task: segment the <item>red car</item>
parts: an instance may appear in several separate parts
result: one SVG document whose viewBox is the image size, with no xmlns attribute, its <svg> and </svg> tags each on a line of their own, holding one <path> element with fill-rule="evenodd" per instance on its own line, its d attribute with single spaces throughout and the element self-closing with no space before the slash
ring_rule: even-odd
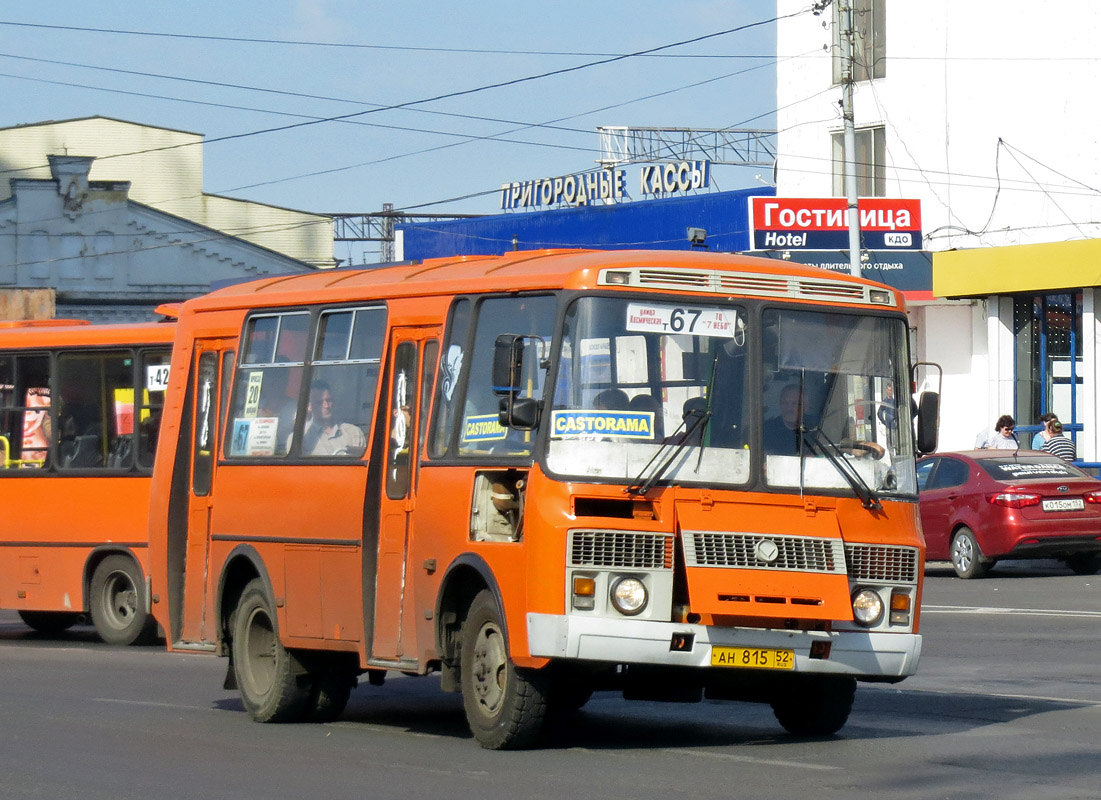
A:
<svg viewBox="0 0 1101 800">
<path fill-rule="evenodd" d="M 921 522 L 927 546 L 927 560 L 950 560 L 960 578 L 981 578 L 998 559 L 1060 558 L 1078 575 L 1096 574 L 1101 566 L 1101 482 L 1073 465 L 1054 456 L 1032 451 L 987 450 L 935 454 L 921 459 L 917 466 Z"/>
</svg>

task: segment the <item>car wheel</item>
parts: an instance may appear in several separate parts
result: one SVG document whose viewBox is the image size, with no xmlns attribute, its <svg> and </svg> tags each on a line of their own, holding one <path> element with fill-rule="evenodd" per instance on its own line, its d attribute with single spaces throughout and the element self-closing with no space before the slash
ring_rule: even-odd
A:
<svg viewBox="0 0 1101 800">
<path fill-rule="evenodd" d="M 1066 565 L 1077 575 L 1096 575 L 1101 569 L 1101 554 L 1097 553 L 1078 553 L 1065 558 Z"/>
<path fill-rule="evenodd" d="M 956 574 L 962 579 L 974 579 L 984 577 L 994 562 L 984 556 L 970 528 L 963 527 L 958 530 L 954 536 L 950 550 L 950 559 Z"/>
</svg>

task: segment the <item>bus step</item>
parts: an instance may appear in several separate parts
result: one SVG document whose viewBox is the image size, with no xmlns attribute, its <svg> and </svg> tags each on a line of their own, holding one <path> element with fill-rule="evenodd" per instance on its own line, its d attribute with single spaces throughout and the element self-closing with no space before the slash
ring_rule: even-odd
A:
<svg viewBox="0 0 1101 800">
<path fill-rule="evenodd" d="M 197 642 L 188 642 L 178 641 L 173 643 L 172 649 L 178 651 L 213 652 L 217 651 L 217 645 L 213 643 Z"/>
</svg>

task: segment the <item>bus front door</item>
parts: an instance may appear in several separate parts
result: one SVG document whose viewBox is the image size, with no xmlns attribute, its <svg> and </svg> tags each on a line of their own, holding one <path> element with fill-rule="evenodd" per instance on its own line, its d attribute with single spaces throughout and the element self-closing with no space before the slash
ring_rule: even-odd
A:
<svg viewBox="0 0 1101 800">
<path fill-rule="evenodd" d="M 184 643 L 214 643 L 217 632 L 208 629 L 209 582 L 210 521 L 214 495 L 213 490 L 217 460 L 216 443 L 232 366 L 233 354 L 224 340 L 200 340 L 195 343 L 193 380 L 189 390 L 192 394 L 191 476 L 189 492 L 187 541 L 183 577 L 183 612 L 180 639 Z"/>
<path fill-rule="evenodd" d="M 412 579 L 416 572 L 405 567 L 413 533 L 412 518 L 416 500 L 417 457 L 423 438 L 423 423 L 438 351 L 438 328 L 405 328 L 394 330 L 391 337 L 387 419 L 388 426 L 379 525 L 378 560 L 371 654 L 373 658 L 397 660 L 415 652 Z"/>
</svg>

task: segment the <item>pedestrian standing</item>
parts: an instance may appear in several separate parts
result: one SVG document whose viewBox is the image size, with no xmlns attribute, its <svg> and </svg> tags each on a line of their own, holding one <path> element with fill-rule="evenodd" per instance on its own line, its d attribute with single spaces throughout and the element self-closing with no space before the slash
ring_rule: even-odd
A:
<svg viewBox="0 0 1101 800">
<path fill-rule="evenodd" d="M 995 424 L 993 433 L 981 432 L 976 439 L 975 449 L 1019 449 L 1020 445 L 1014 432 L 1015 426 L 1015 421 L 1012 416 L 1006 414 L 999 417 Z"/>
<path fill-rule="evenodd" d="M 1052 435 L 1043 446 L 1043 451 L 1057 456 L 1067 461 L 1074 461 L 1076 458 L 1076 447 L 1074 441 L 1064 435 L 1062 423 L 1056 419 L 1049 424 Z"/>
<path fill-rule="evenodd" d="M 1045 443 L 1051 438 L 1050 423 L 1059 419 L 1056 414 L 1049 412 L 1042 415 L 1039 420 L 1042 427 L 1033 437 L 1030 449 L 1038 451 L 1043 450 Z"/>
</svg>

